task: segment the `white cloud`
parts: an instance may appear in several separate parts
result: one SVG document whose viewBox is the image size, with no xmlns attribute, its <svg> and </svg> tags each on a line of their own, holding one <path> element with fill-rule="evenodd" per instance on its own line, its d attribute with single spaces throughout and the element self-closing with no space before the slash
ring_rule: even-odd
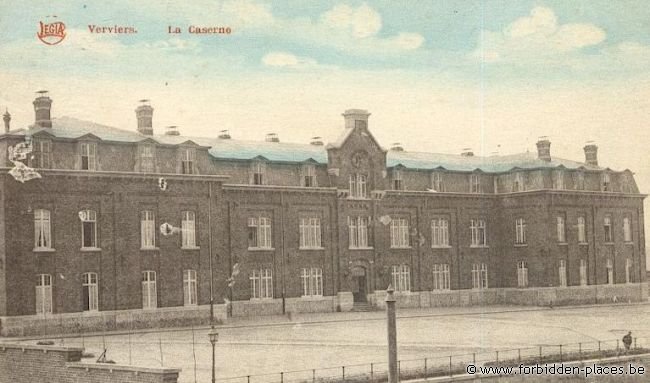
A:
<svg viewBox="0 0 650 383">
<path fill-rule="evenodd" d="M 262 63 L 267 66 L 274 67 L 290 68 L 297 69 L 317 66 L 317 61 L 313 59 L 304 57 L 298 57 L 293 54 L 284 52 L 272 52 L 265 55 L 262 59 Z"/>
<path fill-rule="evenodd" d="M 322 14 L 320 19 L 322 24 L 327 27 L 339 30 L 346 30 L 357 38 L 365 38 L 376 35 L 380 30 L 382 26 L 382 19 L 379 13 L 364 3 L 356 9 L 344 4 L 340 4 L 335 6 L 330 10 Z"/>
<path fill-rule="evenodd" d="M 508 61 L 538 60 L 542 58 L 575 52 L 584 47 L 595 46 L 603 42 L 606 37 L 606 32 L 594 24 L 584 23 L 575 23 L 559 24 L 556 15 L 552 9 L 544 7 L 536 7 L 531 10 L 530 15 L 515 20 L 502 31 L 483 31 L 481 37 L 478 48 L 473 55 L 487 62 Z"/>
</svg>

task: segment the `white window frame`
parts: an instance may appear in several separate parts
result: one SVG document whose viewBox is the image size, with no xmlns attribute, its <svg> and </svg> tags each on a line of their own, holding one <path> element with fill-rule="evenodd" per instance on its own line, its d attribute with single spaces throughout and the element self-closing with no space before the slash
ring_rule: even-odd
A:
<svg viewBox="0 0 650 383">
<path fill-rule="evenodd" d="M 626 283 L 631 283 L 632 281 L 632 276 L 633 260 L 630 258 L 626 258 L 625 271 Z"/>
<path fill-rule="evenodd" d="M 575 174 L 575 190 L 584 190 L 585 188 L 585 176 L 584 172 L 578 170 Z"/>
<path fill-rule="evenodd" d="M 481 180 L 481 176 L 478 174 L 470 174 L 470 180 L 469 178 L 470 184 L 470 188 L 469 192 L 473 194 L 478 194 L 482 193 Z"/>
<path fill-rule="evenodd" d="M 367 199 L 367 175 L 363 174 L 351 174 L 349 177 L 349 192 L 350 198 L 355 199 Z"/>
<path fill-rule="evenodd" d="M 299 249 L 322 249 L 322 238 L 321 221 L 320 217 L 301 217 L 299 220 Z"/>
<path fill-rule="evenodd" d="M 272 269 L 265 269 L 253 269 L 249 278 L 251 282 L 251 300 L 262 299 L 273 299 L 273 286 Z"/>
<path fill-rule="evenodd" d="M 88 311 L 93 312 L 98 311 L 98 277 L 97 273 L 91 272 L 87 272 L 82 275 L 82 290 L 87 288 L 88 294 L 88 302 L 84 302 L 84 311 Z M 88 309 L 85 308 L 87 303 Z"/>
<path fill-rule="evenodd" d="M 88 209 L 83 211 L 83 215 L 85 219 L 81 220 L 81 239 L 82 249 L 99 249 L 98 243 L 97 232 L 98 224 L 96 211 Z M 91 236 L 89 246 L 86 246 L 86 240 L 85 227 L 88 226 L 92 229 L 90 233 Z"/>
<path fill-rule="evenodd" d="M 611 178 L 609 173 L 608 172 L 605 172 L 601 173 L 601 191 L 605 192 L 609 192 L 613 191 L 612 189 Z"/>
<path fill-rule="evenodd" d="M 140 214 L 141 240 L 141 249 L 156 249 L 155 232 L 156 234 L 155 225 L 155 213 L 151 210 L 143 210 Z"/>
<path fill-rule="evenodd" d="M 516 218 L 515 223 L 516 230 L 515 231 L 515 244 L 518 245 L 527 245 L 526 230 L 527 225 L 525 219 L 520 217 L 521 218 Z"/>
<path fill-rule="evenodd" d="M 323 273 L 321 268 L 312 267 L 310 268 L 302 268 L 301 274 L 303 297 L 323 297 Z"/>
<path fill-rule="evenodd" d="M 35 233 L 34 250 L 52 250 L 53 248 L 51 228 L 51 214 L 50 210 L 44 209 L 34 209 L 34 227 Z"/>
<path fill-rule="evenodd" d="M 567 275 L 566 260 L 559 260 L 558 272 L 559 276 L 559 286 L 562 287 L 567 287 Z"/>
<path fill-rule="evenodd" d="M 306 187 L 317 187 L 316 168 L 314 164 L 303 164 L 301 167 L 301 186 Z"/>
<path fill-rule="evenodd" d="M 431 189 L 437 192 L 445 192 L 443 176 L 442 172 L 437 171 L 433 171 L 431 174 Z"/>
<path fill-rule="evenodd" d="M 142 144 L 139 151 L 140 153 L 140 172 L 147 173 L 155 173 L 155 146 L 152 144 Z"/>
<path fill-rule="evenodd" d="M 142 272 L 142 309 L 153 309 L 157 308 L 157 294 L 156 275 L 156 271 L 147 270 Z"/>
<path fill-rule="evenodd" d="M 395 292 L 410 292 L 410 267 L 404 263 L 399 265 L 393 265 L 391 274 L 392 278 L 392 285 Z"/>
<path fill-rule="evenodd" d="M 470 219 L 471 247 L 487 247 L 487 234 L 486 223 L 484 219 Z"/>
<path fill-rule="evenodd" d="M 183 271 L 183 286 L 184 306 L 195 306 L 198 304 L 197 287 L 198 286 L 197 279 L 197 274 L 196 270 L 187 269 Z"/>
<path fill-rule="evenodd" d="M 608 215 L 604 217 L 603 222 L 603 239 L 605 243 L 613 243 L 614 241 L 613 230 L 612 217 Z"/>
<path fill-rule="evenodd" d="M 252 161 L 250 171 L 251 171 L 250 180 L 250 184 L 255 185 L 267 185 L 266 163 L 261 161 Z"/>
<path fill-rule="evenodd" d="M 52 291 L 52 276 L 49 274 L 37 274 L 37 282 L 35 288 L 35 310 L 37 315 L 43 315 L 52 314 L 53 310 Z"/>
<path fill-rule="evenodd" d="M 196 213 L 193 211 L 182 211 L 181 224 L 181 248 L 186 249 L 197 249 L 196 234 Z"/>
<path fill-rule="evenodd" d="M 33 141 L 33 149 L 32 154 L 33 158 L 30 162 L 33 168 L 47 169 L 51 169 L 51 153 L 52 141 L 50 140 L 37 139 Z"/>
<path fill-rule="evenodd" d="M 476 264 L 472 264 L 472 289 L 488 289 L 488 282 L 487 265 L 484 263 Z"/>
<path fill-rule="evenodd" d="M 197 174 L 196 167 L 196 150 L 193 148 L 181 148 L 181 174 Z"/>
<path fill-rule="evenodd" d="M 249 217 L 248 221 L 249 235 L 249 249 L 272 249 L 272 227 L 271 218 L 263 216 L 258 216 L 256 217 Z"/>
<path fill-rule="evenodd" d="M 349 237 L 349 249 L 366 249 L 370 248 L 369 235 L 369 229 L 370 217 L 365 217 L 360 216 L 356 217 L 348 217 Z"/>
<path fill-rule="evenodd" d="M 450 247 L 449 232 L 449 219 L 444 217 L 434 218 L 431 222 L 431 231 L 432 235 L 431 246 L 433 248 L 446 248 Z"/>
<path fill-rule="evenodd" d="M 394 190 L 404 190 L 403 175 L 403 173 L 401 169 L 393 169 L 392 173 L 393 189 Z"/>
<path fill-rule="evenodd" d="M 513 192 L 520 192 L 525 191 L 525 187 L 524 174 L 521 172 L 518 172 L 514 173 L 513 185 L 512 186 Z"/>
<path fill-rule="evenodd" d="M 582 244 L 586 244 L 587 243 L 586 230 L 586 220 L 584 216 L 579 216 L 577 219 L 578 240 L 578 243 Z"/>
<path fill-rule="evenodd" d="M 553 172 L 553 181 L 552 179 L 553 185 L 553 189 L 562 190 L 566 189 L 565 188 L 564 176 L 565 177 L 564 171 L 560 170 L 556 170 L 554 171 Z"/>
<path fill-rule="evenodd" d="M 607 277 L 607 284 L 609 285 L 613 285 L 614 283 L 614 269 L 613 262 L 611 259 L 607 259 L 606 265 Z"/>
<path fill-rule="evenodd" d="M 450 290 L 450 269 L 449 264 L 434 264 L 432 274 L 433 272 L 433 283 L 432 290 Z"/>
<path fill-rule="evenodd" d="M 623 226 L 624 242 L 629 243 L 633 242 L 632 235 L 631 225 L 631 221 L 630 217 L 624 217 L 623 220 Z"/>
<path fill-rule="evenodd" d="M 409 220 L 406 218 L 400 218 L 393 218 L 390 223 L 390 236 L 391 248 L 399 248 L 403 249 L 410 248 Z"/>
<path fill-rule="evenodd" d="M 527 263 L 524 261 L 518 261 L 517 264 L 517 272 L 518 288 L 524 288 L 528 287 L 528 270 Z"/>
<path fill-rule="evenodd" d="M 82 170 L 95 171 L 97 163 L 97 147 L 96 143 L 90 142 L 82 142 L 80 145 L 80 169 Z M 86 167 L 84 167 L 84 158 L 86 158 Z"/>
<path fill-rule="evenodd" d="M 567 243 L 566 242 L 566 219 L 564 215 L 559 215 L 557 216 L 556 217 L 556 230 L 557 242 L 561 244 Z"/>
<path fill-rule="evenodd" d="M 580 285 L 583 286 L 587 286 L 588 284 L 587 262 L 587 261 L 583 259 L 581 259 L 580 262 L 579 272 L 580 274 Z"/>
</svg>

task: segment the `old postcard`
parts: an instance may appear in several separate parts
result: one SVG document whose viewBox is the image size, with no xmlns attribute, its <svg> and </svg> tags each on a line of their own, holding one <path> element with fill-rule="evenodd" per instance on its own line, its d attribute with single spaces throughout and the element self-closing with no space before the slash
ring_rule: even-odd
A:
<svg viewBox="0 0 650 383">
<path fill-rule="evenodd" d="M 0 274 L 0 382 L 74 382 L 371 383 L 407 381 L 649 382 L 650 334 L 645 227 L 650 223 L 644 212 L 650 187 L 650 132 L 650 8 L 645 1 L 475 1 L 245 0 L 66 2 L 0 0 Z"/>
</svg>

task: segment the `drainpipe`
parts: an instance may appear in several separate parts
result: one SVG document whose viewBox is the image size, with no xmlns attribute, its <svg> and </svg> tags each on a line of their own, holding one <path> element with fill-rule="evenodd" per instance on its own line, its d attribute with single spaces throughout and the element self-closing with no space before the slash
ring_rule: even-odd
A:
<svg viewBox="0 0 650 383">
<path fill-rule="evenodd" d="M 214 325 L 214 270 L 213 266 L 212 233 L 212 182 L 208 182 L 208 193 L 209 197 L 208 206 L 208 218 L 209 240 L 208 246 L 209 250 L 209 257 L 210 279 L 210 324 L 213 329 Z"/>
<path fill-rule="evenodd" d="M 280 213 L 280 219 L 281 241 L 281 266 L 281 284 L 282 306 L 282 314 L 284 315 L 286 312 L 285 289 L 285 243 L 284 220 L 284 195 L 283 191 L 280 191 L 280 198 L 281 202 Z"/>
</svg>

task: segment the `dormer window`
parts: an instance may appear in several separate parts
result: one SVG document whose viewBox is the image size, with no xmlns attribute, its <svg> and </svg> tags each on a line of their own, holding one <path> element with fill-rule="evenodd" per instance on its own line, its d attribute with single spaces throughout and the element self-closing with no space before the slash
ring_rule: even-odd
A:
<svg viewBox="0 0 650 383">
<path fill-rule="evenodd" d="M 431 175 L 431 188 L 433 191 L 440 192 L 444 192 L 444 187 L 443 176 L 441 172 L 432 172 Z"/>
<path fill-rule="evenodd" d="M 560 170 L 557 170 L 553 172 L 553 189 L 562 190 L 564 189 L 564 172 Z"/>
<path fill-rule="evenodd" d="M 181 154 L 181 174 L 196 174 L 195 163 L 195 150 L 192 148 L 183 148 Z"/>
<path fill-rule="evenodd" d="M 317 186 L 316 181 L 316 174 L 315 165 L 311 164 L 306 164 L 301 166 L 301 186 L 306 187 L 313 187 Z"/>
<path fill-rule="evenodd" d="M 575 189 L 578 190 L 584 190 L 585 188 L 585 180 L 584 173 L 585 172 L 579 171 L 575 173 Z"/>
<path fill-rule="evenodd" d="M 155 167 L 154 158 L 155 148 L 153 144 L 140 145 L 140 171 L 146 173 L 151 173 L 155 172 Z"/>
<path fill-rule="evenodd" d="M 353 174 L 349 176 L 350 198 L 367 198 L 367 176 L 362 174 Z"/>
<path fill-rule="evenodd" d="M 392 173 L 393 183 L 393 189 L 396 190 L 403 190 L 403 186 L 402 171 L 398 169 L 394 169 Z"/>
<path fill-rule="evenodd" d="M 474 193 L 475 194 L 480 193 L 482 192 L 481 183 L 481 179 L 479 174 L 471 174 L 470 177 L 470 193 Z"/>
<path fill-rule="evenodd" d="M 262 185 L 266 184 L 266 164 L 260 161 L 256 161 L 251 164 L 251 170 L 250 183 L 253 185 Z"/>
<path fill-rule="evenodd" d="M 525 190 L 525 185 L 524 180 L 523 173 L 519 172 L 515 173 L 514 174 L 514 178 L 512 187 L 512 191 L 515 192 L 520 192 Z"/>
<path fill-rule="evenodd" d="M 601 175 L 601 191 L 607 192 L 612 191 L 612 189 L 610 175 L 608 172 L 603 172 Z"/>
<path fill-rule="evenodd" d="M 92 171 L 96 170 L 96 143 L 80 143 L 80 162 L 81 170 L 88 170 Z"/>
<path fill-rule="evenodd" d="M 51 168 L 51 140 L 34 140 L 33 145 L 32 157 L 31 162 L 31 167 L 35 168 L 46 169 Z"/>
</svg>

